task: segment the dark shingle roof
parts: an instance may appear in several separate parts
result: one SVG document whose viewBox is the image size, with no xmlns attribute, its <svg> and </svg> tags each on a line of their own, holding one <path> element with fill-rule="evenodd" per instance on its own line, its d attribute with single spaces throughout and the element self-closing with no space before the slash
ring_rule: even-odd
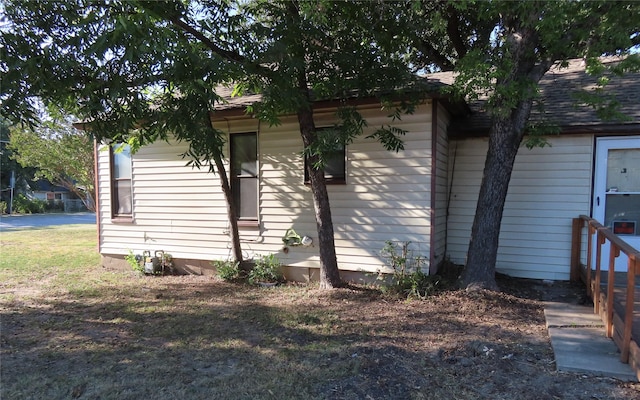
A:
<svg viewBox="0 0 640 400">
<path fill-rule="evenodd" d="M 216 87 L 216 94 L 223 99 L 217 103 L 215 107 L 215 110 L 243 109 L 261 100 L 261 95 L 257 94 L 247 94 L 242 96 L 238 96 L 232 97 L 233 90 L 233 86 L 229 85 L 224 85 Z"/>
<path fill-rule="evenodd" d="M 590 131 L 612 127 L 619 129 L 625 129 L 640 124 L 640 73 L 628 73 L 622 76 L 611 76 L 609 84 L 605 87 L 605 95 L 614 97 L 620 104 L 619 111 L 630 119 L 626 121 L 604 121 L 600 119 L 592 107 L 578 103 L 574 95 L 583 90 L 590 90 L 596 88 L 597 78 L 586 73 L 584 60 L 580 59 L 569 60 L 568 67 L 553 66 L 541 80 L 539 84 L 542 109 L 535 106 L 531 113 L 530 122 L 542 121 L 558 125 L 565 131 Z M 465 135 L 486 134 L 490 124 L 490 118 L 484 107 L 485 101 L 481 100 L 468 104 L 473 112 L 469 117 L 457 120 L 452 124 L 451 131 L 453 135 Z M 603 58 L 604 64 L 619 62 L 619 58 Z M 451 81 L 454 76 L 450 73 L 442 73 L 444 80 Z"/>
<path fill-rule="evenodd" d="M 543 121 L 557 125 L 566 131 L 591 130 L 613 126 L 619 127 L 623 126 L 631 127 L 640 123 L 640 73 L 629 73 L 622 76 L 613 76 L 606 88 L 607 95 L 613 95 L 621 104 L 620 111 L 631 119 L 627 121 L 602 121 L 592 107 L 578 104 L 573 95 L 582 90 L 595 88 L 597 78 L 589 75 L 585 72 L 585 62 L 581 59 L 570 60 L 567 67 L 553 66 L 539 82 L 541 108 L 535 107 L 532 111 L 530 121 Z M 454 136 L 479 135 L 487 134 L 491 119 L 485 109 L 485 98 L 469 103 L 468 107 L 461 107 L 459 102 L 448 102 L 448 107 L 455 116 L 449 132 Z M 215 92 L 223 98 L 216 106 L 216 111 L 223 111 L 227 110 L 242 111 L 248 106 L 260 101 L 261 95 L 255 94 L 232 97 L 233 86 L 219 86 Z M 443 72 L 426 75 L 420 84 L 422 90 L 430 97 L 438 97 L 447 101 L 447 96 L 439 94 L 441 87 L 453 84 L 456 75 L 452 72 Z M 619 62 L 619 58 L 610 57 L 602 59 L 605 64 Z"/>
<path fill-rule="evenodd" d="M 451 96 L 443 95 L 443 87 L 447 86 L 451 82 L 444 82 L 439 78 L 433 78 L 430 76 L 418 79 L 410 88 L 406 88 L 405 91 L 423 94 L 425 98 L 440 98 L 454 115 L 465 115 L 469 113 L 468 106 L 462 101 L 453 101 L 448 98 Z M 221 85 L 216 88 L 216 94 L 222 99 L 216 103 L 215 111 L 228 111 L 233 110 L 236 112 L 243 111 L 249 106 L 261 100 L 261 94 L 245 94 L 242 96 L 232 96 L 233 90 L 233 85 Z M 325 101 L 330 102 L 337 100 L 337 99 L 317 99 L 316 101 L 320 103 Z M 364 99 L 358 96 L 354 91 L 352 99 Z M 380 100 L 372 97 L 363 100 L 366 101 L 370 100 L 378 102 Z M 313 99 L 313 92 L 311 96 Z"/>
</svg>

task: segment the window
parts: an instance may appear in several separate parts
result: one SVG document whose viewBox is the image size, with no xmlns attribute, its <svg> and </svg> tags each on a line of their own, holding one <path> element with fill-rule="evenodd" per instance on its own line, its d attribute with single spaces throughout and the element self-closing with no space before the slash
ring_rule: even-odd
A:
<svg viewBox="0 0 640 400">
<path fill-rule="evenodd" d="M 257 139 L 257 133 L 240 133 L 238 134 L 232 134 L 230 138 L 231 186 L 233 197 L 233 203 L 235 204 L 239 223 L 245 222 L 251 224 L 258 222 L 258 192 L 259 184 L 258 180 Z"/>
<path fill-rule="evenodd" d="M 125 144 L 116 144 L 110 147 L 111 169 L 111 206 L 112 218 L 124 218 L 128 219 L 132 218 L 132 178 L 131 155 L 129 145 Z"/>
<path fill-rule="evenodd" d="M 325 182 L 328 184 L 342 184 L 346 183 L 346 150 L 344 145 L 336 144 L 334 149 L 328 152 L 326 156 L 326 161 L 323 168 L 324 172 Z M 310 180 L 307 169 L 308 160 L 305 156 L 304 177 L 304 182 L 308 184 Z M 319 128 L 317 131 L 318 135 L 322 135 L 323 128 Z"/>
</svg>

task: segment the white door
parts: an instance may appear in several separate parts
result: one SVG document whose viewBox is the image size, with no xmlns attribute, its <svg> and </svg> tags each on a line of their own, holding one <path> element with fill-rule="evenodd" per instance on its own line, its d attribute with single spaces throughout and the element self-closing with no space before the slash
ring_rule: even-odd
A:
<svg viewBox="0 0 640 400">
<path fill-rule="evenodd" d="M 599 138 L 596 142 L 596 152 L 593 209 L 593 218 L 609 228 L 623 240 L 635 248 L 640 250 L 640 136 L 629 137 Z M 627 271 L 627 258 L 622 252 L 614 267 L 616 272 Z M 609 252 L 609 245 L 603 245 L 601 264 L 602 270 L 608 270 Z"/>
</svg>

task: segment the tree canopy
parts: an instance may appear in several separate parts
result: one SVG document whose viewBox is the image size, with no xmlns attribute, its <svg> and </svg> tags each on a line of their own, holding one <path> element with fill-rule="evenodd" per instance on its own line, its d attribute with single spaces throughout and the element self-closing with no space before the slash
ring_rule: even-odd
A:
<svg viewBox="0 0 640 400">
<path fill-rule="evenodd" d="M 225 134 L 211 127 L 210 113 L 221 99 L 216 92 L 218 85 L 232 84 L 236 94 L 261 93 L 261 100 L 247 110 L 271 124 L 279 124 L 279 115 L 286 113 L 297 115 L 308 164 L 317 222 L 323 288 L 340 285 L 328 196 L 321 168 L 324 156 L 336 143 L 318 139 L 313 120 L 312 101 L 322 98 L 338 100 L 387 92 L 404 85 L 412 76 L 397 53 L 383 51 L 364 28 L 358 30 L 342 16 L 367 17 L 360 9 L 366 3 L 315 1 L 151 1 L 116 1 L 6 2 L 8 23 L 2 34 L 1 50 L 3 81 L 12 83 L 2 88 L 2 115 L 13 121 L 32 122 L 36 115 L 30 99 L 37 97 L 43 101 L 74 109 L 98 140 L 126 141 L 141 145 L 171 136 L 190 145 L 184 155 L 195 166 L 217 167 L 227 199 L 236 259 L 241 257 L 230 191 L 222 161 Z M 340 109 L 336 140 L 346 145 L 360 134 L 365 123 L 354 108 Z M 387 148 L 400 150 L 400 132 L 382 127 L 374 135 Z"/>
<path fill-rule="evenodd" d="M 465 268 L 461 278 L 462 287 L 496 289 L 495 268 L 501 220 L 514 161 L 525 134 L 536 134 L 535 128 L 528 123 L 532 108 L 538 100 L 538 84 L 543 75 L 556 63 L 563 64 L 567 59 L 580 57 L 586 60 L 591 73 L 604 73 L 599 57 L 605 55 L 626 55 L 640 43 L 640 2 L 584 1 L 529 1 L 525 2 L 503 1 L 448 1 L 444 2 L 411 2 L 415 5 L 401 21 L 411 21 L 401 36 L 406 38 L 405 47 L 410 49 L 409 57 L 417 67 L 428 69 L 454 70 L 457 74 L 453 90 L 471 101 L 487 95 L 485 106 L 491 118 L 489 144 Z M 629 56 L 615 67 L 618 73 L 628 69 L 637 69 L 639 64 L 638 56 Z M 598 96 L 588 96 L 583 99 L 604 111 L 613 104 Z M 616 114 L 610 108 L 608 114 Z"/>
<path fill-rule="evenodd" d="M 458 74 L 451 93 L 470 100 L 488 95 L 487 106 L 492 118 L 489 150 L 462 285 L 495 288 L 494 272 L 502 212 L 515 156 L 526 132 L 532 132 L 527 120 L 537 96 L 537 82 L 553 64 L 574 57 L 584 57 L 595 72 L 598 68 L 598 55 L 625 54 L 640 41 L 640 3 L 601 1 L 379 1 L 365 2 L 234 0 L 164 1 L 80 0 L 76 1 L 8 1 L 5 5 L 6 20 L 0 42 L 0 70 L 3 82 L 0 113 L 11 121 L 33 121 L 36 115 L 31 99 L 35 97 L 62 107 L 77 107 L 78 115 L 90 122 L 90 129 L 96 138 L 144 144 L 171 136 L 190 145 L 184 155 L 194 165 L 216 167 L 226 194 L 230 193 L 222 161 L 225 136 L 210 125 L 210 113 L 221 100 L 215 90 L 220 84 L 233 84 L 237 95 L 260 92 L 262 99 L 247 110 L 271 124 L 277 124 L 279 115 L 286 113 L 297 115 L 306 155 L 311 158 L 308 168 L 316 213 L 323 285 L 328 288 L 339 284 L 329 200 L 320 167 L 328 142 L 318 139 L 313 120 L 312 101 L 322 98 L 342 100 L 358 96 L 373 96 L 410 86 L 417 73 L 452 70 Z M 355 110 L 344 107 L 339 112 L 338 142 L 348 144 L 365 126 Z M 402 133 L 382 127 L 373 135 L 387 148 L 400 151 Z M 227 201 L 234 238 L 234 205 Z M 234 246 L 237 257 L 241 257 L 238 241 Z M 623 69 L 638 58 L 630 57 Z"/>
<path fill-rule="evenodd" d="M 14 126 L 11 130 L 8 148 L 12 150 L 13 158 L 24 168 L 31 167 L 35 172 L 33 178 L 43 178 L 54 184 L 65 188 L 82 200 L 88 210 L 95 211 L 95 186 L 94 143 L 91 137 L 75 129 L 72 124 L 74 120 L 70 116 L 63 120 L 50 119 L 33 129 L 26 127 Z"/>
</svg>

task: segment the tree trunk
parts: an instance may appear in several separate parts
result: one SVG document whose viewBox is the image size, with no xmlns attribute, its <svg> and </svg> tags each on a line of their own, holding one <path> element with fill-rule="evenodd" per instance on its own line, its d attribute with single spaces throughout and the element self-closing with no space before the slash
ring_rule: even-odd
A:
<svg viewBox="0 0 640 400">
<path fill-rule="evenodd" d="M 55 185 L 63 187 L 80 199 L 89 212 L 96 212 L 95 203 L 95 197 L 94 192 L 90 189 L 86 190 L 82 190 L 73 182 L 65 180 L 60 180 L 52 183 L 56 184 Z"/>
<path fill-rule="evenodd" d="M 307 171 L 309 176 L 313 198 L 318 237 L 318 243 L 320 263 L 320 289 L 331 289 L 342 285 L 337 262 L 335 247 L 333 226 L 330 205 L 323 170 L 314 168 L 315 164 L 318 160 L 317 156 L 311 156 L 306 164 Z M 312 146 L 317 139 L 313 115 L 313 110 L 308 85 L 307 72 L 304 66 L 296 67 L 295 81 L 300 102 L 296 112 L 305 150 Z M 287 8 L 294 24 L 300 26 L 301 20 L 296 2 L 287 2 Z M 300 61 L 305 59 L 305 48 L 302 35 L 293 47 L 293 51 Z"/>
<path fill-rule="evenodd" d="M 495 270 L 499 241 L 500 228 L 509 184 L 516 156 L 524 135 L 536 92 L 535 88 L 542 77 L 550 68 L 553 58 L 538 59 L 536 45 L 539 41 L 538 34 L 530 23 L 522 26 L 516 20 L 513 29 L 508 29 L 504 52 L 510 59 L 504 74 L 496 83 L 493 100 L 492 122 L 489 139 L 489 145 L 471 235 L 467 258 L 467 262 L 458 284 L 468 290 L 482 289 L 499 290 L 495 278 Z M 512 96 L 518 96 L 519 100 L 512 105 Z M 532 13 L 529 18 L 534 21 L 539 15 Z"/>
<path fill-rule="evenodd" d="M 342 284 L 337 263 L 337 258 L 335 250 L 334 235 L 331 212 L 328 194 L 324 177 L 324 170 L 312 167 L 317 160 L 317 157 L 310 157 L 306 166 L 310 181 L 314 204 L 315 216 L 317 227 L 320 264 L 320 289 L 329 289 L 341 286 Z M 297 114 L 301 134 L 305 148 L 313 144 L 316 139 L 315 134 L 315 127 L 313 119 L 313 113 L 311 109 L 300 109 Z"/>
<path fill-rule="evenodd" d="M 489 140 L 489 146 L 473 224 L 467 258 L 467 263 L 461 276 L 460 285 L 468 289 L 485 289 L 494 290 L 498 289 L 495 278 L 495 270 L 501 221 L 509 184 L 516 155 L 523 135 L 515 131 L 513 124 L 508 120 L 494 121 Z"/>
<path fill-rule="evenodd" d="M 225 197 L 227 207 L 227 211 L 230 227 L 230 233 L 232 244 L 232 252 L 234 260 L 240 263 L 243 263 L 243 257 L 238 228 L 236 208 L 232 200 L 232 193 L 229 182 L 221 155 L 217 153 L 214 156 L 214 160 L 218 173 L 221 184 L 221 187 Z"/>
</svg>

